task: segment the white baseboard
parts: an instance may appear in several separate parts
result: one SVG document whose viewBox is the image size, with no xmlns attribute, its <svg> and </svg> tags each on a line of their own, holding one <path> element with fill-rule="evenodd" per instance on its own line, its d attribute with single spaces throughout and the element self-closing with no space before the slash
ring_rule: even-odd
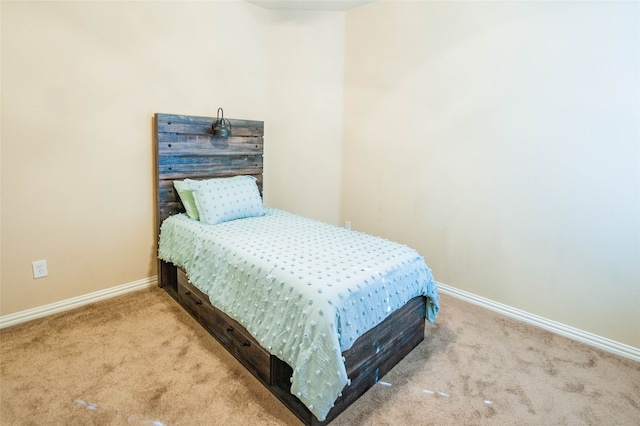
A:
<svg viewBox="0 0 640 426">
<path fill-rule="evenodd" d="M 490 310 L 581 342 L 614 354 L 640 362 L 640 349 L 550 320 L 450 286 L 442 283 L 438 283 L 439 292 Z M 0 316 L 0 329 L 78 307 L 138 290 L 144 289 L 157 284 L 157 276 L 154 276 L 118 286 L 35 308 L 8 315 Z"/>
<path fill-rule="evenodd" d="M 154 276 L 114 287 L 65 300 L 8 315 L 0 316 L 0 329 L 32 320 L 72 309 L 102 300 L 121 295 L 134 291 L 144 289 L 157 284 L 157 276 Z"/>
<path fill-rule="evenodd" d="M 640 348 L 638 348 L 615 341 L 550 320 L 485 298 L 438 282 L 439 292 L 479 306 L 504 315 L 539 327 L 555 333 L 600 349 L 618 355 L 640 362 Z"/>
</svg>

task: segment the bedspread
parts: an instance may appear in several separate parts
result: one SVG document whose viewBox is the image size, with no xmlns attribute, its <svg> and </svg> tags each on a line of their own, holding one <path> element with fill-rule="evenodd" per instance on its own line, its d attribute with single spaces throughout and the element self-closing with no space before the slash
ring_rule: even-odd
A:
<svg viewBox="0 0 640 426">
<path fill-rule="evenodd" d="M 158 257 L 182 267 L 192 284 L 208 295 L 213 306 L 223 311 L 243 325 L 263 347 L 293 367 L 291 392 L 299 398 L 319 420 L 323 420 L 344 387 L 349 384 L 342 355 L 357 339 L 415 296 L 427 295 L 427 319 L 433 322 L 438 311 L 437 286 L 429 269 L 420 255 L 409 247 L 380 238 L 312 220 L 272 208 L 266 208 L 265 216 L 235 220 L 211 226 L 195 221 L 182 214 L 169 217 L 162 223 Z"/>
</svg>

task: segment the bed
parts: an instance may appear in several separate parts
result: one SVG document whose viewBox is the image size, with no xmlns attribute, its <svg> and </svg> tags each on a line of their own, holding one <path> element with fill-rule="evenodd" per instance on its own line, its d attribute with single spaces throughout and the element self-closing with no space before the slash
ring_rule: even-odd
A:
<svg viewBox="0 0 640 426">
<path fill-rule="evenodd" d="M 159 238 L 158 267 L 159 284 L 242 364 L 305 424 L 316 425 L 328 423 L 349 406 L 424 339 L 425 319 L 434 320 L 438 310 L 437 287 L 425 262 L 414 250 L 402 245 L 305 218 L 262 205 L 263 139 L 264 122 L 248 120 L 230 120 L 232 134 L 228 137 L 212 136 L 214 118 L 156 113 L 154 120 L 154 131 L 157 150 L 157 222 Z M 226 199 L 235 204 L 218 215 Z M 196 197 L 197 210 L 185 194 Z M 215 203 L 207 198 L 212 190 L 216 194 Z"/>
</svg>

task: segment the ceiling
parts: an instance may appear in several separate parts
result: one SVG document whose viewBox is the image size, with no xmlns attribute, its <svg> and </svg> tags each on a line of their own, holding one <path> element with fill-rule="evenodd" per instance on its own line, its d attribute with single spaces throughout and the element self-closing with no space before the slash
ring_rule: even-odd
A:
<svg viewBox="0 0 640 426">
<path fill-rule="evenodd" d="M 323 11 L 346 11 L 374 1 L 376 0 L 245 0 L 251 3 L 268 9 L 287 10 Z"/>
</svg>

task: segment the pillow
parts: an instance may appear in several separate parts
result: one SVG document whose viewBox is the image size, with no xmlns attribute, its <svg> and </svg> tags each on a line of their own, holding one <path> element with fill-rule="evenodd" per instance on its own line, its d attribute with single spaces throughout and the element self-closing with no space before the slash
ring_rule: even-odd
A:
<svg viewBox="0 0 640 426">
<path fill-rule="evenodd" d="M 199 220 L 199 216 L 195 201 L 192 192 L 189 188 L 188 184 L 184 181 L 173 181 L 174 186 L 186 211 L 187 215 L 191 218 L 195 220 Z"/>
<path fill-rule="evenodd" d="M 243 218 L 261 216 L 265 214 L 260 194 L 256 183 L 256 179 L 252 176 L 237 176 L 229 178 L 218 178 L 200 181 L 185 179 L 188 187 L 192 190 L 199 215 L 201 221 L 208 224 L 216 224 L 227 221 Z"/>
</svg>

